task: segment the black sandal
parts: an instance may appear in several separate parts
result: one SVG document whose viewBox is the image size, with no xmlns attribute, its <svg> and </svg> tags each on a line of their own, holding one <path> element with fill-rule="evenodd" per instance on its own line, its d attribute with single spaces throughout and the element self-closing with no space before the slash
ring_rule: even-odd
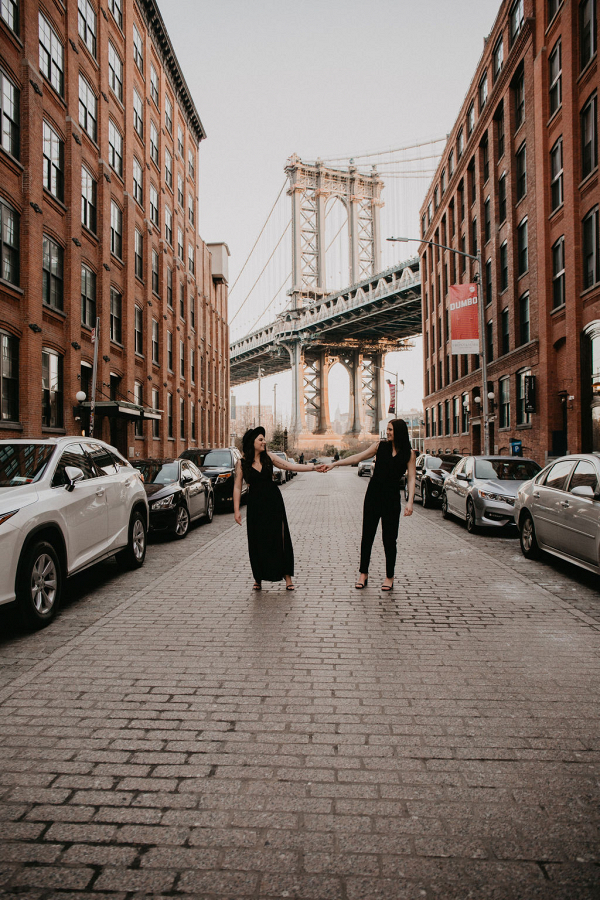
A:
<svg viewBox="0 0 600 900">
<path fill-rule="evenodd" d="M 358 580 L 355 584 L 355 589 L 360 590 L 364 589 L 367 586 L 368 582 L 368 574 L 364 582 L 358 582 Z"/>
<path fill-rule="evenodd" d="M 381 587 L 381 591 L 386 592 L 394 591 L 393 590 L 394 586 L 392 582 L 392 585 L 382 585 Z"/>
<path fill-rule="evenodd" d="M 290 585 L 286 585 L 286 591 L 293 591 L 295 590 L 295 586 L 292 584 L 288 584 Z"/>
<path fill-rule="evenodd" d="M 255 582 L 252 589 L 255 591 L 261 591 L 262 589 L 262 583 L 260 582 Z"/>
</svg>

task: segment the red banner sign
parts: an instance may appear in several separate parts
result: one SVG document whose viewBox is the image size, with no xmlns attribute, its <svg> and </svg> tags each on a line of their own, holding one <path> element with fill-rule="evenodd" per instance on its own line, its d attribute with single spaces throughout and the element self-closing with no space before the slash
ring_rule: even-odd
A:
<svg viewBox="0 0 600 900">
<path fill-rule="evenodd" d="M 477 284 L 466 284 L 450 285 L 449 290 L 449 300 L 452 353 L 453 355 L 480 353 L 479 331 L 479 321 Z"/>
</svg>

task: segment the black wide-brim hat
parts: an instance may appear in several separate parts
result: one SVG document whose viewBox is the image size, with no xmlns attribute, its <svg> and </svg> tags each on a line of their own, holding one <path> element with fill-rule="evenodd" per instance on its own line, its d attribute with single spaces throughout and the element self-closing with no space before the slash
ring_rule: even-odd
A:
<svg viewBox="0 0 600 900">
<path fill-rule="evenodd" d="M 243 436 L 242 443 L 244 451 L 253 449 L 256 438 L 260 435 L 266 436 L 265 428 L 262 426 L 258 426 L 255 428 L 248 429 Z"/>
</svg>

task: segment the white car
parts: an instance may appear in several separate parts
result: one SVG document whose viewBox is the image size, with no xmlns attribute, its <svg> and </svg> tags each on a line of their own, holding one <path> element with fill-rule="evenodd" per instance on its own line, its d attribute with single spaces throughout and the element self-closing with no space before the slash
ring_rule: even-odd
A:
<svg viewBox="0 0 600 900">
<path fill-rule="evenodd" d="M 366 475 L 370 477 L 372 475 L 375 463 L 375 457 L 372 457 L 365 460 L 361 460 L 358 464 L 358 469 L 357 473 L 359 477 L 365 476 Z"/>
<path fill-rule="evenodd" d="M 41 627 L 53 619 L 58 609 L 66 577 L 115 554 L 130 569 L 144 564 L 148 523 L 148 505 L 143 484 L 136 470 L 112 447 L 99 440 L 71 436 L 52 439 L 0 440 L 0 605 L 16 601 L 22 618 L 28 626 Z"/>
</svg>

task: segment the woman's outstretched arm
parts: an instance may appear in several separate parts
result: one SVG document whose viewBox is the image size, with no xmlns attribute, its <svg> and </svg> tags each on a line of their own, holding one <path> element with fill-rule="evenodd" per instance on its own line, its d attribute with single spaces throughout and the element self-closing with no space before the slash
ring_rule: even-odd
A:
<svg viewBox="0 0 600 900">
<path fill-rule="evenodd" d="M 279 468 L 290 471 L 303 472 L 310 472 L 317 471 L 322 472 L 327 470 L 326 465 L 317 465 L 312 463 L 304 464 L 295 463 L 280 457 L 273 453 L 269 452 L 268 454 L 274 465 Z"/>
<path fill-rule="evenodd" d="M 327 472 L 336 467 L 357 464 L 361 461 L 369 458 L 375 455 L 379 445 L 379 441 L 372 443 L 369 448 L 361 452 L 337 461 L 329 465 L 326 470 Z"/>
<path fill-rule="evenodd" d="M 243 479 L 241 463 L 238 459 L 236 463 L 235 473 L 235 477 L 233 493 L 234 517 L 236 523 L 241 525 L 242 521 L 240 509 L 242 482 Z"/>
<path fill-rule="evenodd" d="M 406 475 L 408 479 L 408 489 L 409 493 L 408 500 L 405 507 L 404 516 L 411 516 L 413 512 L 413 505 L 415 489 L 416 471 L 416 453 L 412 449 L 410 458 L 407 465 L 407 471 Z"/>
</svg>

